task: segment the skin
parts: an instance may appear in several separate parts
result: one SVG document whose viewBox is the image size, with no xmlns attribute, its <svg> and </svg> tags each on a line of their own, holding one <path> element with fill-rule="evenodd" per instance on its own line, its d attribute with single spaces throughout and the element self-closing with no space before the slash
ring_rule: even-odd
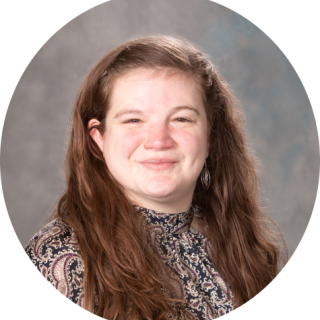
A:
<svg viewBox="0 0 320 320">
<path fill-rule="evenodd" d="M 157 70 L 137 68 L 121 76 L 115 81 L 110 99 L 110 106 L 106 119 L 106 128 L 103 136 L 96 128 L 90 131 L 91 136 L 102 151 L 108 168 L 117 181 L 123 186 L 132 202 L 141 206 L 166 213 L 176 213 L 188 210 L 191 204 L 197 178 L 199 177 L 208 153 L 208 123 L 200 89 L 192 77 L 183 73 L 166 69 Z M 97 119 L 91 119 L 88 124 L 88 128 L 100 123 Z"/>
</svg>

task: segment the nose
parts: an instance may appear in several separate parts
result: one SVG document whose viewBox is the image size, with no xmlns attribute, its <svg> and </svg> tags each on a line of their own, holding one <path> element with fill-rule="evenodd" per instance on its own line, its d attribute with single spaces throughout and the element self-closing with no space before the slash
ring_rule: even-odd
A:
<svg viewBox="0 0 320 320">
<path fill-rule="evenodd" d="M 147 149 L 162 150 L 169 149 L 173 147 L 174 147 L 174 142 L 171 136 L 168 128 L 166 124 L 165 123 L 161 123 L 157 122 L 159 123 L 154 123 L 149 125 L 148 131 L 146 135 L 146 139 L 144 144 L 144 148 Z"/>
</svg>

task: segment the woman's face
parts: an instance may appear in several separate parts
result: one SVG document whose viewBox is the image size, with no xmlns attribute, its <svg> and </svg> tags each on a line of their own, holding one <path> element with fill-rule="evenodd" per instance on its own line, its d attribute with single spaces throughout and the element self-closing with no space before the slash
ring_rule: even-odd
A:
<svg viewBox="0 0 320 320">
<path fill-rule="evenodd" d="M 191 76 L 178 72 L 137 68 L 118 78 L 114 84 L 110 100 L 110 107 L 107 113 L 105 131 L 102 137 L 97 129 L 91 130 L 91 135 L 102 151 L 107 165 L 114 178 L 124 187 L 132 201 L 141 206 L 169 213 L 187 210 L 191 203 L 196 181 L 200 174 L 208 153 L 208 124 L 205 110 L 202 100 L 200 89 Z M 89 123 L 89 127 L 99 123 L 96 119 L 92 119 Z"/>
</svg>

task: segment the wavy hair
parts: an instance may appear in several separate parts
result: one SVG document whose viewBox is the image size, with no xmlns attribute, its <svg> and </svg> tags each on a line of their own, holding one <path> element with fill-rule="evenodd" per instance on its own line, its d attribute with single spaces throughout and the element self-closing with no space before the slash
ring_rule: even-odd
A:
<svg viewBox="0 0 320 320">
<path fill-rule="evenodd" d="M 55 214 L 74 228 L 85 265 L 84 278 L 84 307 L 102 317 L 112 320 L 149 319 L 167 319 L 169 311 L 176 317 L 178 309 L 184 312 L 183 303 L 171 287 L 164 264 L 154 253 L 145 224 L 126 196 L 123 188 L 112 176 L 105 162 L 102 152 L 90 136 L 89 120 L 95 118 L 102 123 L 97 128 L 103 135 L 109 106 L 109 99 L 115 79 L 136 68 L 171 69 L 185 73 L 194 78 L 201 88 L 208 121 L 210 125 L 210 148 L 207 163 L 211 177 L 209 190 L 204 190 L 199 177 L 197 181 L 192 204 L 198 206 L 201 210 L 204 232 L 211 245 L 213 264 L 232 290 L 237 308 L 251 299 L 272 281 L 278 273 L 286 247 L 283 238 L 273 222 L 266 216 L 260 202 L 256 160 L 247 150 L 243 117 L 228 86 L 218 73 L 217 69 L 203 52 L 187 41 L 165 36 L 132 39 L 107 53 L 89 72 L 78 91 L 71 119 L 69 142 L 65 166 L 67 188 L 59 202 Z"/>
</svg>

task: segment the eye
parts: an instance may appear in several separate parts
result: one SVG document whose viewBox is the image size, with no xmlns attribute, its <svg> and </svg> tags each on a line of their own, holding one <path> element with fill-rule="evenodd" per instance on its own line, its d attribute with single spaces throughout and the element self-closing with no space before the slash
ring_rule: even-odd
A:
<svg viewBox="0 0 320 320">
<path fill-rule="evenodd" d="M 139 119 L 130 119 L 123 122 L 126 123 L 137 123 L 142 121 Z"/>
<path fill-rule="evenodd" d="M 175 121 L 180 122 L 191 122 L 191 120 L 186 118 L 178 117 L 180 118 L 176 118 Z"/>
</svg>

